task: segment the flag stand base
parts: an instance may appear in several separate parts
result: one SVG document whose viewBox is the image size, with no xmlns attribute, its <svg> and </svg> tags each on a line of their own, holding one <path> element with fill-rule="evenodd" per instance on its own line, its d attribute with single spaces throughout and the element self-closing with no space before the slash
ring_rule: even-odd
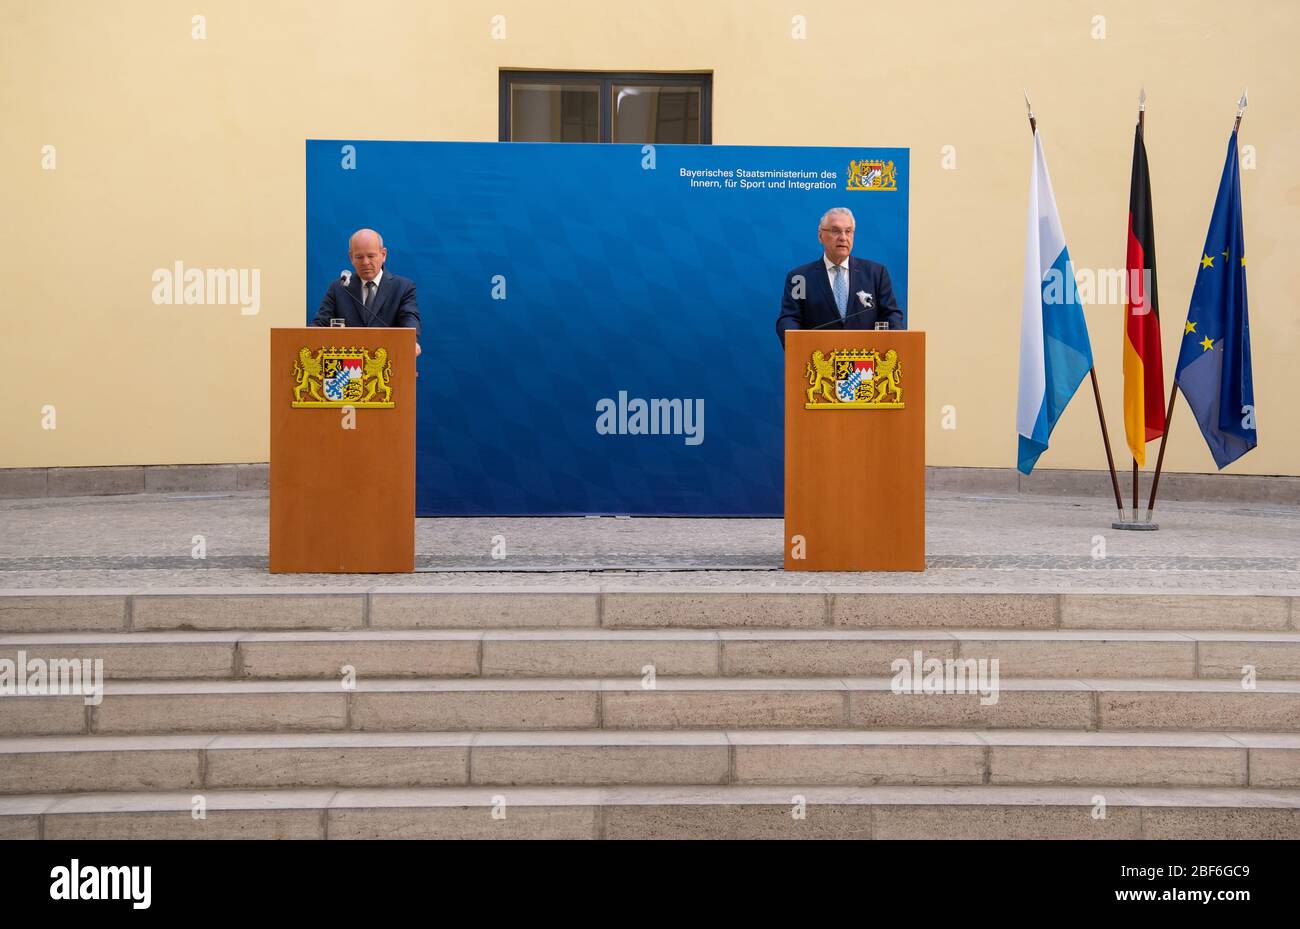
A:
<svg viewBox="0 0 1300 929">
<path fill-rule="evenodd" d="M 1150 513 L 1148 512 L 1145 520 L 1138 520 L 1135 513 L 1135 519 L 1131 521 L 1121 519 L 1117 521 L 1112 522 L 1112 528 L 1118 530 L 1145 531 L 1155 531 L 1159 529 L 1158 524 L 1150 521 Z"/>
</svg>

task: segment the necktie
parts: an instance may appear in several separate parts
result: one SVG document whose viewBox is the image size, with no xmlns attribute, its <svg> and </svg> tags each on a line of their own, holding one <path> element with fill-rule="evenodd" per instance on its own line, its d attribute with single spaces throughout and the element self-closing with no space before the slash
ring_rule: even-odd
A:
<svg viewBox="0 0 1300 929">
<path fill-rule="evenodd" d="M 833 277 L 833 294 L 837 308 L 842 320 L 845 318 L 847 309 L 847 276 L 844 269 L 837 265 L 832 267 Z"/>
<path fill-rule="evenodd" d="M 363 301 L 363 305 L 369 309 L 373 301 L 376 285 L 373 280 L 365 283 L 365 293 Z"/>
</svg>

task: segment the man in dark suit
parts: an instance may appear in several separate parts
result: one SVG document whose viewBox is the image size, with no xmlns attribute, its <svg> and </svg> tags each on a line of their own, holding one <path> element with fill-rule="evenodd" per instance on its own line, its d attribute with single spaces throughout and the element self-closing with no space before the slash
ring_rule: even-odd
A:
<svg viewBox="0 0 1300 929">
<path fill-rule="evenodd" d="M 869 260 L 850 257 L 853 243 L 854 219 L 849 209 L 838 207 L 828 211 L 819 222 L 819 238 L 824 250 L 823 256 L 814 262 L 794 269 L 787 274 L 776 331 L 784 347 L 785 330 L 818 328 L 837 329 L 874 329 L 877 321 L 888 323 L 890 329 L 905 329 L 902 313 L 895 300 L 888 271 L 883 265 Z"/>
<path fill-rule="evenodd" d="M 349 258 L 357 274 L 346 273 L 330 285 L 313 322 L 314 326 L 330 326 L 330 319 L 344 319 L 348 327 L 406 327 L 415 329 L 417 338 L 416 353 L 421 353 L 418 342 L 420 325 L 414 282 L 384 270 L 387 251 L 379 234 L 372 229 L 362 229 L 353 234 L 349 242 Z"/>
</svg>

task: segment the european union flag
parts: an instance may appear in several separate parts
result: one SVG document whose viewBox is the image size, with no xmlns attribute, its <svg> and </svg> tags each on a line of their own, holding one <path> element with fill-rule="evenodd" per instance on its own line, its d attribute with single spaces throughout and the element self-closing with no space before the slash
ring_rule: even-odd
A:
<svg viewBox="0 0 1300 929">
<path fill-rule="evenodd" d="M 1191 301 L 1174 379 L 1196 418 L 1219 470 L 1257 446 L 1247 306 L 1246 267 L 1242 219 L 1236 130 L 1232 134 Z"/>
</svg>

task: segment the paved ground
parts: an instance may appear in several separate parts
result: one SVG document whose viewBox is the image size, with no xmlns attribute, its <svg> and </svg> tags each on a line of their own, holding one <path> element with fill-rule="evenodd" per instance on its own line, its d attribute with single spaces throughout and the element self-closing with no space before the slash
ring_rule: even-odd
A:
<svg viewBox="0 0 1300 929">
<path fill-rule="evenodd" d="M 1273 505 L 1169 503 L 1158 510 L 1159 532 L 1120 532 L 1109 528 L 1115 512 L 1106 500 L 1030 496 L 994 497 L 931 493 L 927 502 L 928 570 L 922 574 L 787 573 L 781 570 L 782 521 L 770 519 L 602 518 L 446 518 L 417 520 L 417 573 L 410 575 L 271 575 L 267 573 L 267 497 L 263 491 L 207 495 L 166 494 L 0 501 L 0 588 L 403 586 L 456 587 L 556 587 L 560 586 L 741 587 L 843 585 L 861 588 L 977 589 L 1031 591 L 1184 589 L 1300 593 L 1300 509 Z M 494 561 L 489 554 L 496 535 L 504 536 L 507 558 Z M 206 559 L 191 557 L 196 534 L 204 537 Z"/>
</svg>

